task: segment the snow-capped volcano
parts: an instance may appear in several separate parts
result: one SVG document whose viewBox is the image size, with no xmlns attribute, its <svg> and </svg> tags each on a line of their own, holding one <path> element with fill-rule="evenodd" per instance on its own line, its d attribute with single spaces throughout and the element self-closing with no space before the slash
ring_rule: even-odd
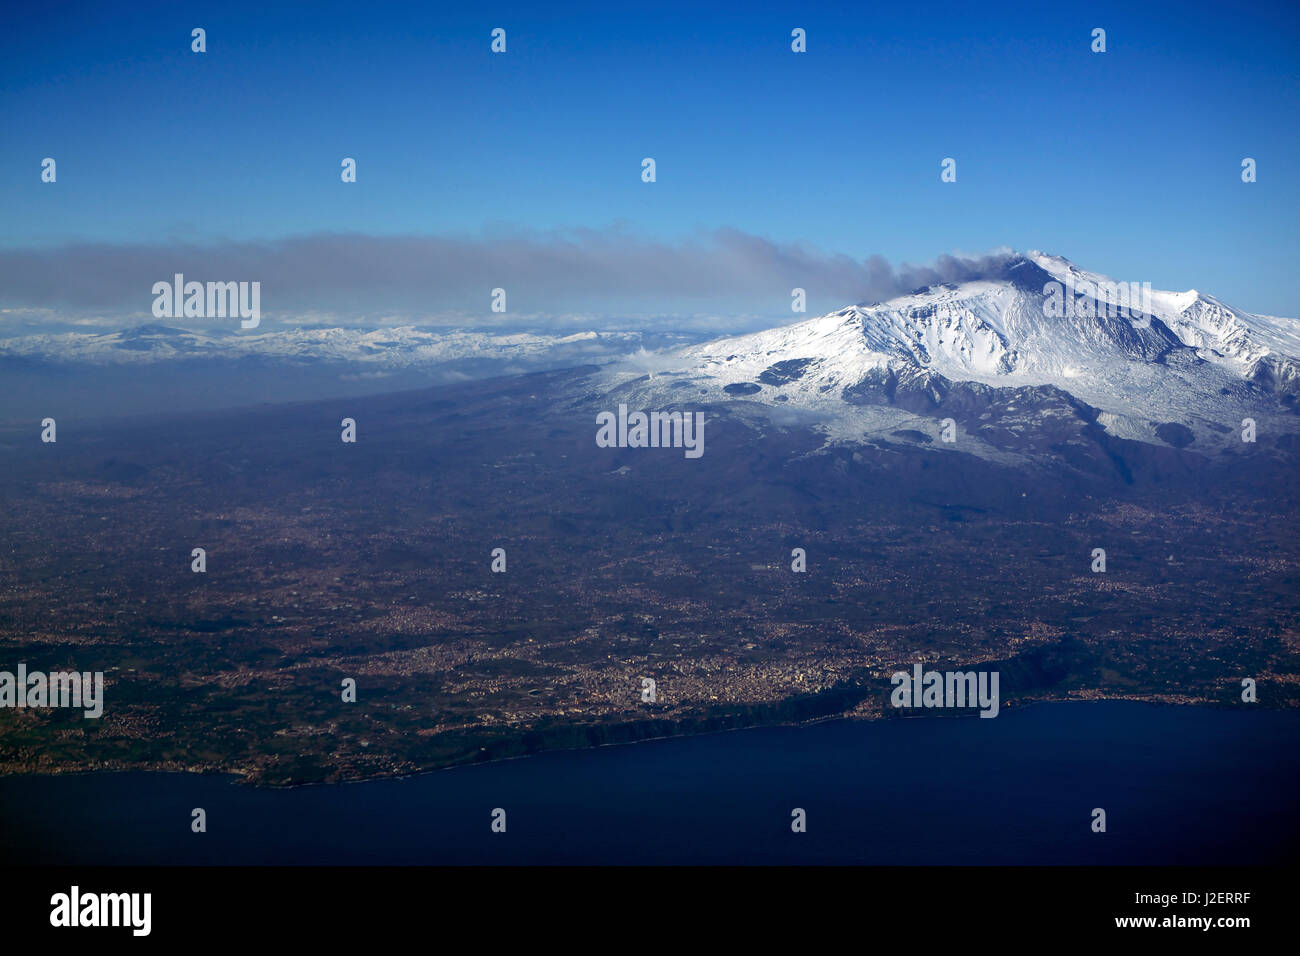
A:
<svg viewBox="0 0 1300 956">
<path fill-rule="evenodd" d="M 1300 388 L 1300 321 L 1247 314 L 1196 291 L 1165 292 L 1087 272 L 1062 258 L 1033 252 L 1008 256 L 991 274 L 966 282 L 933 286 L 874 305 L 857 305 L 788 326 L 687 347 L 610 367 L 601 385 L 647 407 L 660 403 L 744 401 L 811 413 L 823 419 L 832 437 L 858 438 L 905 429 L 933 430 L 933 418 L 952 417 L 968 431 L 982 431 L 981 420 L 1000 419 L 1002 431 L 1030 430 L 1046 405 L 1075 402 L 1078 416 L 1114 436 L 1201 449 L 1237 440 L 1243 418 L 1252 418 L 1274 438 L 1300 430 L 1295 401 Z M 932 419 L 929 427 L 903 421 L 920 415 Z M 1009 423 L 1006 411 L 1022 413 Z"/>
</svg>

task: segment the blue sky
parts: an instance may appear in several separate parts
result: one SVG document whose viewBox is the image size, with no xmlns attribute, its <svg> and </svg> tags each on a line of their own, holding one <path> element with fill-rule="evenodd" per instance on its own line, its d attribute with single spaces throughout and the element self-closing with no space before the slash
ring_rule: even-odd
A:
<svg viewBox="0 0 1300 956">
<path fill-rule="evenodd" d="M 225 3 L 104 6 L 59 3 L 6 12 L 0 36 L 0 255 L 83 241 L 111 244 L 223 243 L 331 233 L 475 237 L 571 235 L 574 230 L 607 230 L 670 244 L 721 229 L 852 257 L 922 263 L 944 253 L 1037 248 L 1067 256 L 1087 268 L 1162 288 L 1199 288 L 1250 311 L 1300 316 L 1296 215 L 1300 193 L 1297 76 L 1300 9 L 1297 5 L 968 4 L 806 6 L 747 4 L 699 10 L 695 5 L 483 5 L 473 9 L 376 3 L 288 5 Z M 492 27 L 507 29 L 507 54 L 488 51 Z M 343 156 L 358 160 L 358 183 L 339 182 Z M 206 28 L 208 53 L 190 53 L 190 29 Z M 57 159 L 58 183 L 40 183 L 40 160 Z M 807 29 L 808 53 L 790 52 L 790 30 Z M 1255 157 L 1260 181 L 1242 184 L 1239 163 Z M 957 183 L 940 183 L 942 158 L 957 159 Z M 1092 28 L 1107 29 L 1107 53 L 1090 52 Z M 655 157 L 659 181 L 641 183 L 640 162 Z"/>
</svg>

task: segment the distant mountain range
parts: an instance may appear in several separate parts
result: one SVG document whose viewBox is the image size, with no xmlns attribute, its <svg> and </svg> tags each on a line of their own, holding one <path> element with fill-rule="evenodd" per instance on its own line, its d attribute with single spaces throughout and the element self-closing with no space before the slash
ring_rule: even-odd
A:
<svg viewBox="0 0 1300 956">
<path fill-rule="evenodd" d="M 105 365 L 146 364 L 168 361 L 252 358 L 294 361 L 352 363 L 378 370 L 411 369 L 470 359 L 526 360 L 546 353 L 556 356 L 568 355 L 579 361 L 612 356 L 642 347 L 646 338 L 639 332 L 625 331 L 558 334 L 522 331 L 480 331 L 403 326 L 371 330 L 355 328 L 300 328 L 252 333 L 216 326 L 211 320 L 194 320 L 206 322 L 205 328 L 184 329 L 157 323 L 113 331 L 36 334 L 0 340 L 0 355 L 57 362 Z"/>
</svg>

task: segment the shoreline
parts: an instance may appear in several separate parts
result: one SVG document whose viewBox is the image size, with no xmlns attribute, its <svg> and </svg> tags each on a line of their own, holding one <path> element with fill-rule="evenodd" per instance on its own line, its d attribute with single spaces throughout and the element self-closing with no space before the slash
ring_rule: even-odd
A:
<svg viewBox="0 0 1300 956">
<path fill-rule="evenodd" d="M 521 753 L 507 753 L 482 759 L 466 759 L 406 772 L 334 779 L 270 782 L 258 779 L 258 774 L 236 769 L 153 766 L 115 766 L 87 767 L 63 770 L 12 771 L 7 767 L 0 767 L 0 787 L 6 780 L 133 773 L 191 775 L 229 778 L 229 783 L 266 791 L 290 791 L 313 787 L 348 785 L 413 779 L 431 774 L 561 753 L 575 753 L 648 743 L 768 729 L 805 727 L 842 720 L 866 723 L 896 720 L 952 720 L 979 719 L 975 713 L 963 714 L 940 711 L 893 715 L 886 711 L 860 712 L 851 710 L 801 720 L 759 722 L 737 726 L 711 728 L 592 743 L 584 746 L 547 746 Z M 1201 707 L 1209 710 L 1288 712 L 1300 710 L 1296 707 L 1230 706 L 1208 699 L 1181 699 L 1169 697 L 1092 696 L 1050 696 L 1024 699 L 1002 705 L 1004 711 L 1019 713 L 1042 704 L 1091 704 L 1128 703 L 1162 707 Z M 594 731 L 597 726 L 567 728 L 573 732 Z M 525 734 L 511 739 L 506 743 L 523 741 Z"/>
</svg>

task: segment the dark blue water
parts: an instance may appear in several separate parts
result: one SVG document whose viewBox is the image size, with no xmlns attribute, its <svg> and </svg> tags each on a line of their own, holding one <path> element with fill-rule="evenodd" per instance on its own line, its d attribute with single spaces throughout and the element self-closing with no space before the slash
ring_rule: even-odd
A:
<svg viewBox="0 0 1300 956">
<path fill-rule="evenodd" d="M 1125 702 L 1080 702 L 1005 710 L 996 720 L 917 718 L 870 722 L 836 721 L 807 727 L 762 729 L 539 756 L 375 782 L 268 791 L 234 784 L 227 778 L 183 774 L 113 773 L 0 779 L 0 861 L 105 864 L 194 863 L 788 863 L 1251 864 L 1295 861 L 1300 843 L 1300 713 L 1157 706 Z M 507 810 L 507 833 L 492 834 L 489 815 L 495 806 Z M 190 810 L 207 809 L 208 833 L 190 833 Z M 808 832 L 791 833 L 791 809 L 807 810 Z M 1092 808 L 1107 810 L 1107 833 L 1090 831 Z"/>
</svg>

